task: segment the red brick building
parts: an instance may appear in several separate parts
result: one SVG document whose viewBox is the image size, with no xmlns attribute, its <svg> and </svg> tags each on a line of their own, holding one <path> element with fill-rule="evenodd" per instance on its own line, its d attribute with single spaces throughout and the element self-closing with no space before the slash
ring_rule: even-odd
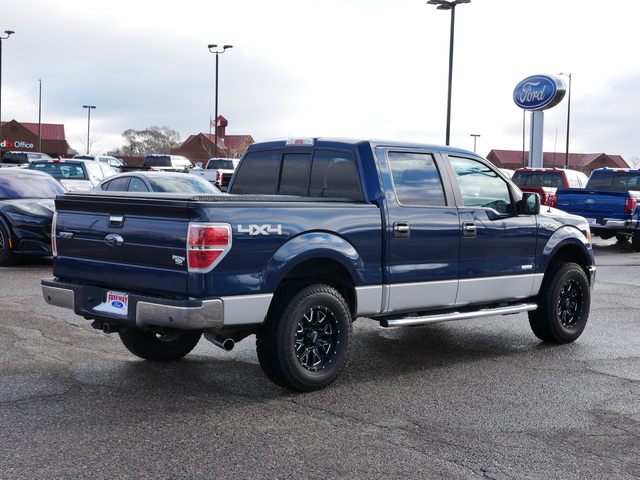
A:
<svg viewBox="0 0 640 480">
<path fill-rule="evenodd" d="M 568 162 L 568 168 L 580 171 L 588 175 L 594 170 L 598 168 L 608 167 L 619 168 L 630 168 L 627 163 L 620 155 L 609 155 L 604 153 L 586 154 L 569 153 Z M 515 169 L 529 166 L 529 151 L 497 150 L 492 150 L 486 158 L 499 168 L 511 169 Z M 566 154 L 557 152 L 543 152 L 543 167 L 550 168 L 565 168 Z"/>
<path fill-rule="evenodd" d="M 39 144 L 41 145 L 41 152 L 46 153 L 52 157 L 64 156 L 67 152 L 69 147 L 65 136 L 64 125 L 55 124 L 21 123 L 14 120 L 7 122 L 2 122 L 0 145 L 1 156 L 10 151 L 38 152 Z M 38 134 L 40 129 L 40 143 Z"/>
<path fill-rule="evenodd" d="M 224 117 L 219 116 L 217 123 L 217 135 L 201 133 L 189 136 L 178 148 L 171 149 L 171 154 L 184 156 L 194 162 L 201 162 L 206 163 L 207 160 L 214 157 L 216 138 L 217 140 L 217 157 L 222 158 L 240 158 L 248 146 L 254 143 L 254 139 L 249 135 L 226 135 L 226 129 L 228 122 Z"/>
</svg>

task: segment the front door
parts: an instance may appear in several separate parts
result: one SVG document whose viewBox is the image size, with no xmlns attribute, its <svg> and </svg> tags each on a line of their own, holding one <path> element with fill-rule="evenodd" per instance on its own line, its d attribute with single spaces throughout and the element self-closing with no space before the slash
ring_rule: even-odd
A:
<svg viewBox="0 0 640 480">
<path fill-rule="evenodd" d="M 461 305 L 499 300 L 525 298 L 531 296 L 534 280 L 537 220 L 535 216 L 517 216 L 514 195 L 508 184 L 489 165 L 474 158 L 450 155 L 449 159 L 460 190 L 458 199 L 461 231 L 459 265 L 459 287 L 456 304 Z"/>
</svg>

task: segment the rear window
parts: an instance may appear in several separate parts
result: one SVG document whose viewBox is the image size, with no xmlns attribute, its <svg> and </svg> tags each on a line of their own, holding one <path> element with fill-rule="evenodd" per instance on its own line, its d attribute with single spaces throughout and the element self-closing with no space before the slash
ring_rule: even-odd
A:
<svg viewBox="0 0 640 480">
<path fill-rule="evenodd" d="M 29 168 L 47 173 L 57 179 L 87 179 L 85 172 L 81 164 L 56 162 L 48 162 L 46 163 L 32 163 Z"/>
<path fill-rule="evenodd" d="M 263 151 L 249 153 L 246 157 L 236 173 L 233 189 L 230 193 L 241 194 L 275 194 L 278 180 L 280 157 L 280 151 Z"/>
<path fill-rule="evenodd" d="M 144 162 L 145 167 L 146 166 L 156 166 L 167 167 L 171 166 L 170 158 L 168 157 L 147 157 Z"/>
<path fill-rule="evenodd" d="M 207 165 L 207 169 L 232 169 L 234 168 L 233 163 L 231 160 L 210 160 L 208 164 Z"/>
<path fill-rule="evenodd" d="M 588 183 L 588 188 L 617 191 L 636 190 L 640 190 L 640 173 L 636 172 L 602 172 L 594 171 Z"/>
<path fill-rule="evenodd" d="M 311 153 L 283 153 L 279 150 L 248 153 L 236 174 L 231 194 L 270 194 L 348 198 L 354 200 L 363 200 L 356 163 L 352 153 L 319 149 Z"/>
<path fill-rule="evenodd" d="M 522 187 L 552 187 L 561 188 L 565 186 L 562 172 L 546 171 L 548 172 L 536 171 L 517 171 L 514 175 L 512 179 L 517 186 Z"/>
</svg>

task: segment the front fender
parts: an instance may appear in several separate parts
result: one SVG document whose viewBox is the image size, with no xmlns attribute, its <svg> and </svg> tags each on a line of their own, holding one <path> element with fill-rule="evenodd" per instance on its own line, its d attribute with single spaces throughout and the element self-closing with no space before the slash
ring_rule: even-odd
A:
<svg viewBox="0 0 640 480">
<path fill-rule="evenodd" d="M 572 259 L 581 265 L 585 268 L 596 264 L 592 246 L 589 240 L 579 228 L 571 225 L 564 225 L 553 232 L 542 250 L 541 259 L 539 266 L 538 271 L 545 271 L 553 258 L 565 251 L 568 251 Z"/>
<path fill-rule="evenodd" d="M 320 259 L 334 260 L 345 268 L 355 285 L 363 285 L 366 272 L 366 267 L 364 261 L 354 246 L 342 237 L 326 232 L 311 232 L 293 238 L 279 248 L 265 267 L 264 275 L 267 291 L 275 291 L 276 286 L 296 267 L 307 260 Z"/>
</svg>

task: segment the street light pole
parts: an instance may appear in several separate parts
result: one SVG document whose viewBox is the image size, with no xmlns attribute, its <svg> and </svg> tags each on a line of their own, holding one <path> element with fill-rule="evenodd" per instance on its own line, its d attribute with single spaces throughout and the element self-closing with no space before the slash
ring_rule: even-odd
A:
<svg viewBox="0 0 640 480">
<path fill-rule="evenodd" d="M 473 148 L 474 154 L 476 151 L 476 143 L 477 137 L 479 137 L 482 135 L 478 134 L 470 134 L 470 136 L 474 137 L 474 150 Z"/>
<path fill-rule="evenodd" d="M 38 152 L 42 152 L 42 146 L 41 141 L 42 137 L 41 133 L 42 121 L 42 81 L 43 80 L 39 79 L 39 111 L 38 134 Z"/>
<path fill-rule="evenodd" d="M 0 36 L 0 142 L 4 141 L 3 140 L 2 129 L 2 123 L 1 102 L 1 98 L 2 86 L 1 88 L 2 80 L 2 40 L 8 39 L 10 35 L 14 34 L 16 32 L 9 30 L 7 30 L 3 33 L 7 34 L 4 37 Z M 2 156 L 0 150 L 0 157 Z"/>
<path fill-rule="evenodd" d="M 446 0 L 428 0 L 426 4 L 437 5 L 438 10 L 451 10 L 450 42 L 449 63 L 448 91 L 447 110 L 446 133 L 446 145 L 450 145 L 451 104 L 452 92 L 453 59 L 454 43 L 455 11 L 455 7 L 459 4 L 463 4 L 470 3 L 471 0 L 454 0 L 450 1 Z"/>
<path fill-rule="evenodd" d="M 571 97 L 571 83 L 572 77 L 571 73 L 567 74 L 561 72 L 559 75 L 564 75 L 569 77 L 568 96 L 567 120 L 566 144 L 565 163 L 565 168 L 568 168 L 569 164 L 569 149 L 570 127 L 570 119 Z"/>
<path fill-rule="evenodd" d="M 214 158 L 217 158 L 218 154 L 217 150 L 218 142 L 218 55 L 224 53 L 228 49 L 234 47 L 231 45 L 223 45 L 221 50 L 212 50 L 218 47 L 216 44 L 209 44 L 208 48 L 210 52 L 216 54 L 215 71 L 215 93 L 214 134 Z"/>
<path fill-rule="evenodd" d="M 90 139 L 90 115 L 91 109 L 95 109 L 96 107 L 97 106 L 87 105 L 83 105 L 83 108 L 87 108 L 88 110 L 88 128 L 87 139 L 86 154 L 88 155 L 90 151 L 89 145 Z"/>
</svg>

